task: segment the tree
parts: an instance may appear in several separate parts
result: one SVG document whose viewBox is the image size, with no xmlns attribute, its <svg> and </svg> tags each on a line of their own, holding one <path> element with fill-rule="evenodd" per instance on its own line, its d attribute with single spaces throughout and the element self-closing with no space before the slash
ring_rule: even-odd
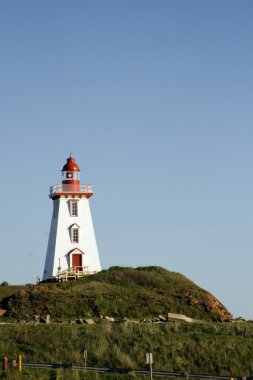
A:
<svg viewBox="0 0 253 380">
<path fill-rule="evenodd" d="M 7 281 L 3 281 L 0 285 L 1 286 L 8 286 L 9 285 Z"/>
</svg>

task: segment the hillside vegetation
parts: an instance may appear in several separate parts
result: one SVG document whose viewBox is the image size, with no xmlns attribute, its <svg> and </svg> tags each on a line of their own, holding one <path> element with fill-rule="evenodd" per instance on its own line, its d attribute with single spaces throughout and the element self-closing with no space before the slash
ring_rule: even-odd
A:
<svg viewBox="0 0 253 380">
<path fill-rule="evenodd" d="M 153 318 L 161 314 L 165 315 L 169 312 L 183 314 L 196 319 L 216 321 L 230 319 L 231 315 L 225 307 L 212 295 L 199 287 L 184 276 L 178 273 L 168 271 L 160 267 L 144 267 L 132 268 L 112 267 L 94 275 L 81 278 L 77 281 L 58 283 L 44 283 L 19 287 L 0 287 L 0 308 L 7 310 L 4 317 L 20 320 L 30 320 L 36 315 L 45 315 L 50 314 L 53 319 L 96 318 L 107 315 L 117 318 L 125 317 L 138 319 Z"/>
<path fill-rule="evenodd" d="M 18 374 L 17 369 L 10 367 L 6 373 L 0 373 L 0 378 L 21 380 L 67 380 L 71 379 L 76 380 L 127 380 L 137 377 L 130 375 L 87 373 L 71 370 L 71 365 L 84 365 L 83 350 L 88 352 L 87 366 L 132 369 L 147 369 L 145 361 L 145 352 L 152 352 L 154 359 L 154 370 L 158 370 L 197 373 L 205 373 L 209 375 L 224 375 L 236 378 L 240 376 L 250 376 L 253 371 L 253 324 L 249 322 L 223 323 L 231 320 L 231 315 L 216 298 L 179 273 L 171 272 L 159 267 L 149 267 L 129 268 L 113 267 L 99 273 L 72 282 L 62 283 L 43 283 L 35 285 L 17 286 L 0 286 L 0 308 L 7 311 L 0 319 L 0 359 L 6 355 L 10 363 L 21 353 L 24 362 L 33 363 L 65 363 L 70 369 L 59 369 L 46 370 L 24 369 L 23 374 Z M 151 323 L 111 323 L 106 320 L 102 323 L 101 315 L 114 317 L 116 321 L 126 317 L 140 321 L 153 319 L 159 315 L 165 315 L 169 312 L 184 314 L 200 322 L 191 323 L 179 322 L 155 324 Z M 51 321 L 66 323 L 38 324 L 7 323 L 13 321 L 27 322 L 34 321 L 34 315 L 45 316 L 51 314 Z M 68 323 L 79 318 L 91 318 L 98 323 L 93 325 Z"/>
<path fill-rule="evenodd" d="M 7 355 L 11 364 L 11 359 L 16 358 L 18 354 L 22 354 L 23 362 L 36 363 L 58 363 L 84 365 L 83 350 L 86 349 L 88 353 L 87 365 L 97 367 L 147 369 L 145 361 L 145 352 L 152 352 L 154 359 L 154 370 L 158 370 L 197 373 L 204 373 L 210 375 L 226 375 L 236 379 L 240 376 L 250 376 L 253 372 L 253 323 L 230 323 L 204 322 L 198 323 L 133 324 L 129 323 L 121 324 L 104 323 L 93 325 L 70 325 L 60 324 L 44 325 L 16 324 L 0 326 L 0 351 L 2 356 Z M 117 375 L 73 373 L 71 375 L 63 369 L 59 375 L 56 370 L 44 372 L 40 370 L 25 370 L 21 377 L 17 377 L 17 369 L 15 375 L 10 373 L 9 379 L 37 379 L 44 380 L 95 379 L 104 379 L 130 380 L 132 376 Z"/>
</svg>

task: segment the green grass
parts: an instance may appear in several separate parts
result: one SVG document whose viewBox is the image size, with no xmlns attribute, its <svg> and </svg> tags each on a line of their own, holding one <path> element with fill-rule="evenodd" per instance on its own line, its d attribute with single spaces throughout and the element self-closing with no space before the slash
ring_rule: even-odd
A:
<svg viewBox="0 0 253 380">
<path fill-rule="evenodd" d="M 159 267 L 151 267 L 127 268 L 113 267 L 77 281 L 65 283 L 44 283 L 36 285 L 16 286 L 0 286 L 0 308 L 7 310 L 6 316 L 0 318 L 0 322 L 31 320 L 36 315 L 45 316 L 49 313 L 52 321 L 59 319 L 66 323 L 57 323 L 46 325 L 23 324 L 19 323 L 0 324 L 0 361 L 4 355 L 11 361 L 21 354 L 24 362 L 45 363 L 84 364 L 83 350 L 88 349 L 88 366 L 146 369 L 145 352 L 152 352 L 154 357 L 154 370 L 172 371 L 228 375 L 232 377 L 240 375 L 249 376 L 253 371 L 253 323 L 239 323 L 217 322 L 231 319 L 231 315 L 216 298 L 179 273 L 171 272 Z M 128 375 L 86 373 L 69 370 L 39 370 L 25 369 L 21 375 L 11 369 L 6 373 L 0 373 L 0 378 L 10 379 L 70 380 L 131 379 L 137 377 Z M 100 314 L 118 318 L 151 319 L 161 314 L 165 315 L 169 312 L 179 313 L 201 320 L 201 323 L 167 323 L 163 324 L 141 323 L 99 323 L 92 325 L 71 325 L 66 321 L 78 318 L 92 318 L 98 322 Z"/>
<path fill-rule="evenodd" d="M 190 317 L 207 320 L 220 320 L 231 316 L 222 304 L 210 294 L 179 273 L 171 272 L 159 267 L 151 267 L 129 268 L 113 267 L 108 270 L 101 271 L 95 275 L 85 277 L 77 281 L 65 283 L 45 283 L 37 285 L 29 285 L 25 287 L 15 288 L 7 286 L 0 290 L 0 306 L 8 311 L 7 316 L 19 320 L 23 319 L 27 320 L 32 319 L 35 314 L 43 315 L 50 314 L 53 319 L 68 319 L 92 317 L 97 318 L 101 315 L 107 315 L 117 318 L 127 317 L 139 319 L 156 317 L 160 314 L 166 314 L 170 312 L 185 314 Z"/>
<path fill-rule="evenodd" d="M 52 369 L 48 370 L 34 369 L 26 369 L 20 374 L 15 370 L 10 370 L 2 375 L 0 371 L 0 379 L 11 380 L 57 380 L 120 380 L 134 380 L 138 378 L 138 380 L 147 380 L 147 376 L 143 376 L 127 375 L 116 374 L 102 373 L 97 373 L 80 371 L 72 370 L 64 370 L 60 369 L 56 370 Z"/>
<path fill-rule="evenodd" d="M 236 376 L 240 375 L 249 376 L 253 371 L 253 325 L 249 323 L 240 324 L 224 323 L 214 323 L 210 322 L 196 324 L 172 323 L 158 325 L 152 324 L 102 324 L 89 326 L 85 325 L 0 325 L 0 348 L 1 356 L 7 355 L 10 360 L 16 358 L 18 354 L 22 354 L 23 361 L 28 362 L 49 363 L 84 364 L 83 353 L 84 348 L 88 350 L 87 366 L 145 369 L 145 352 L 152 352 L 154 357 L 154 370 L 174 371 L 185 372 L 215 374 Z M 32 375 L 33 370 L 25 370 Z M 76 376 L 83 376 L 80 371 Z M 124 378 L 119 374 L 117 378 Z M 51 372 L 47 371 L 46 377 Z M 95 376 L 93 373 L 88 376 Z"/>
<path fill-rule="evenodd" d="M 16 294 L 21 290 L 26 288 L 26 286 L 14 285 L 8 285 L 6 286 L 0 286 L 0 301 L 5 298 L 10 296 L 14 294 Z"/>
</svg>

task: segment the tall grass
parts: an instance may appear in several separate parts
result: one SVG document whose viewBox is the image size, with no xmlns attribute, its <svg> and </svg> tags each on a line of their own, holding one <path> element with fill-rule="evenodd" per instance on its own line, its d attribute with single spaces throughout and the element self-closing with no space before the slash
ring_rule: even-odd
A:
<svg viewBox="0 0 253 380">
<path fill-rule="evenodd" d="M 80 364 L 84 365 L 83 350 L 87 348 L 88 354 L 87 366 L 97 366 L 146 369 L 145 358 L 145 352 L 152 352 L 154 357 L 154 369 L 159 370 L 214 374 L 229 375 L 234 376 L 242 374 L 248 377 L 253 371 L 253 325 L 249 323 L 241 324 L 204 323 L 198 324 L 171 323 L 158 325 L 152 324 L 107 324 L 94 325 L 4 325 L 0 325 L 0 350 L 1 356 L 8 356 L 10 360 L 16 358 L 18 354 L 22 354 L 24 362 Z M 71 379 L 77 378 L 83 374 L 75 372 Z M 59 376 L 65 376 L 65 371 L 59 371 Z"/>
<path fill-rule="evenodd" d="M 5 373 L 0 373 L 0 379 L 11 380 L 73 380 L 132 380 L 137 379 L 137 376 L 131 374 L 126 375 L 122 375 L 110 373 L 99 373 L 79 371 L 78 370 L 60 369 L 45 370 L 39 369 L 26 369 L 20 374 L 15 370 L 10 369 Z M 147 380 L 147 376 L 138 376 L 138 380 Z"/>
</svg>

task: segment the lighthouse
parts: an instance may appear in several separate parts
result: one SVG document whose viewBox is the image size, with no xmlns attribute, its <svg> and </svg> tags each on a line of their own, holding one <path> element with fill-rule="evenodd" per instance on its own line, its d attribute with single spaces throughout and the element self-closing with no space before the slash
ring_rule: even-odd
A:
<svg viewBox="0 0 253 380">
<path fill-rule="evenodd" d="M 53 210 L 45 264 L 43 276 L 43 280 L 65 280 L 95 273 L 101 270 L 100 261 L 92 221 L 89 204 L 89 199 L 93 194 L 92 185 L 80 185 L 80 170 L 74 158 L 70 155 L 62 169 L 62 181 L 61 185 L 54 185 L 50 187 L 50 192 L 49 196 L 53 202 Z"/>
</svg>

